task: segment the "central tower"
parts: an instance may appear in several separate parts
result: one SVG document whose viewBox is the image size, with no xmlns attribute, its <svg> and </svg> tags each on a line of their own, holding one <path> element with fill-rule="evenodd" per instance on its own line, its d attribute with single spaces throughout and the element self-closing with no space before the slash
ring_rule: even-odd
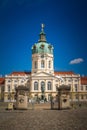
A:
<svg viewBox="0 0 87 130">
<path fill-rule="evenodd" d="M 37 43 L 35 43 L 32 47 L 32 74 L 35 73 L 44 72 L 52 74 L 54 74 L 54 68 L 53 63 L 54 65 L 53 61 L 54 57 L 53 56 L 53 46 L 51 44 L 47 43 L 46 36 L 46 34 L 44 32 L 44 24 L 42 24 L 41 27 L 41 31 L 39 35 L 39 39 Z"/>
</svg>

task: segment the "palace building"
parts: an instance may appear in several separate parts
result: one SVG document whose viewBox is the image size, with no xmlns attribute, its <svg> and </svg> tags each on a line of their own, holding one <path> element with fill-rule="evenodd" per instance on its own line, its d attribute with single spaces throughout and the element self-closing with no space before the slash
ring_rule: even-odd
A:
<svg viewBox="0 0 87 130">
<path fill-rule="evenodd" d="M 36 101 L 38 98 L 42 100 L 45 98 L 48 102 L 52 96 L 56 98 L 58 93 L 57 91 L 57 87 L 58 87 L 61 85 L 68 85 L 71 87 L 70 94 L 70 100 L 75 101 L 87 101 L 87 77 L 81 77 L 80 74 L 77 74 L 71 71 L 65 72 L 56 72 L 54 69 L 54 57 L 53 52 L 54 48 L 52 44 L 48 43 L 46 39 L 46 35 L 44 31 L 44 25 L 42 24 L 41 32 L 40 33 L 38 42 L 33 45 L 32 48 L 32 68 L 31 72 L 12 72 L 12 73 L 7 75 L 3 78 L 0 78 L 0 100 L 2 100 L 5 102 L 13 101 L 14 103 L 16 100 L 15 94 L 16 92 L 16 88 L 21 85 L 23 85 L 29 87 L 29 95 L 28 93 L 29 99 L 34 98 Z"/>
</svg>

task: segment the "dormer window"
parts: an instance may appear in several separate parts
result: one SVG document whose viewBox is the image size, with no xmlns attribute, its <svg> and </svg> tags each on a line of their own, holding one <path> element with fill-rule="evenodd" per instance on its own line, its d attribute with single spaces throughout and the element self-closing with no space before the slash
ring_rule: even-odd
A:
<svg viewBox="0 0 87 130">
<path fill-rule="evenodd" d="M 40 47 L 42 50 L 44 48 L 44 44 L 43 43 Z"/>
<path fill-rule="evenodd" d="M 33 49 L 36 49 L 36 45 L 35 46 L 34 44 Z"/>
</svg>

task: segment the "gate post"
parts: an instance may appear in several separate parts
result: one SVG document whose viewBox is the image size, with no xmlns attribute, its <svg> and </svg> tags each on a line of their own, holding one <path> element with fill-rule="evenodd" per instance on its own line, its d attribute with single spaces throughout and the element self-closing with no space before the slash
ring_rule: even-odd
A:
<svg viewBox="0 0 87 130">
<path fill-rule="evenodd" d="M 28 109 L 28 95 L 27 97 L 29 89 L 29 88 L 25 86 L 21 85 L 20 87 L 19 85 L 17 89 L 16 87 L 16 97 L 17 95 L 16 104 L 16 109 Z"/>
<path fill-rule="evenodd" d="M 70 101 L 69 96 L 71 87 L 67 85 L 62 85 L 57 88 L 58 90 L 58 108 L 59 110 L 63 109 L 70 108 Z"/>
</svg>

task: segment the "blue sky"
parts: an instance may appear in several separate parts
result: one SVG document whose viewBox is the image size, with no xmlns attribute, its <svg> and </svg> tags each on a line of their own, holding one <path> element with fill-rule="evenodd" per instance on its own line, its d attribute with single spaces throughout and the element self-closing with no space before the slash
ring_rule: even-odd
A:
<svg viewBox="0 0 87 130">
<path fill-rule="evenodd" d="M 87 0 L 0 0 L 0 75 L 3 75 L 8 74 L 14 71 L 30 71 L 31 69 L 32 64 L 31 59 L 32 61 L 31 55 L 32 55 L 31 51 L 31 47 L 34 43 L 38 41 L 39 37 L 38 34 L 40 33 L 41 27 L 40 28 L 41 23 L 45 23 L 45 30 L 47 41 L 47 42 L 51 43 L 54 47 L 54 66 L 55 70 L 60 71 L 73 71 L 82 75 L 87 75 Z"/>
</svg>

